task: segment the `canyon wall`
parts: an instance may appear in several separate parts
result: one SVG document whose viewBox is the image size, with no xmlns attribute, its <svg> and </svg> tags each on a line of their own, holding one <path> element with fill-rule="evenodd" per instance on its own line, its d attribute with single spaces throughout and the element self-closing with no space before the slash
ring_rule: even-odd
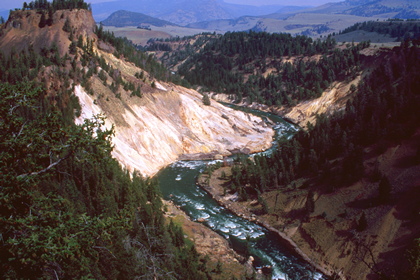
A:
<svg viewBox="0 0 420 280">
<path fill-rule="evenodd" d="M 80 124 L 84 119 L 100 113 L 106 116 L 107 127 L 115 126 L 115 136 L 113 140 L 114 147 L 113 156 L 131 171 L 135 169 L 148 176 L 154 175 L 161 168 L 175 161 L 180 157 L 192 159 L 198 159 L 204 157 L 219 157 L 229 155 L 233 152 L 256 152 L 264 150 L 271 146 L 273 130 L 265 125 L 260 118 L 223 106 L 213 100 L 210 106 L 203 105 L 201 94 L 196 91 L 173 85 L 159 83 L 156 91 L 141 98 L 129 98 L 120 102 L 114 98 L 108 97 L 108 101 L 99 101 L 92 95 L 88 95 L 80 85 L 75 88 L 75 93 L 79 98 L 82 108 L 82 115 L 75 121 Z M 102 103 L 109 103 L 104 106 L 99 105 Z"/>
</svg>

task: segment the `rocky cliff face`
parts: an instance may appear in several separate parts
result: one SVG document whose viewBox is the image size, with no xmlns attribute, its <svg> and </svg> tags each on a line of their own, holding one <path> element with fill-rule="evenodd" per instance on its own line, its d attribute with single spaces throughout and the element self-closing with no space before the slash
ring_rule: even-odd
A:
<svg viewBox="0 0 420 280">
<path fill-rule="evenodd" d="M 316 121 L 316 116 L 321 114 L 325 114 L 329 115 L 341 110 L 345 108 L 347 102 L 352 96 L 350 89 L 351 85 L 357 86 L 360 80 L 360 76 L 349 82 L 337 82 L 329 89 L 324 92 L 321 97 L 314 99 L 301 102 L 291 109 L 285 116 L 294 122 L 299 124 L 300 126 L 305 127 L 309 121 L 313 125 Z"/>
<path fill-rule="evenodd" d="M 142 89 L 143 97 L 130 96 L 129 92 L 122 92 L 118 98 L 98 77 L 92 79 L 93 95 L 89 95 L 79 86 L 75 88 L 75 93 L 79 98 L 82 108 L 82 116 L 75 122 L 81 122 L 83 118 L 88 118 L 95 114 L 100 113 L 106 115 L 108 126 L 115 125 L 114 149 L 113 154 L 129 171 L 138 170 L 144 175 L 152 176 L 163 167 L 179 159 L 219 158 L 237 152 L 255 152 L 264 150 L 270 147 L 274 133 L 260 118 L 231 109 L 212 101 L 210 106 L 204 106 L 202 99 L 202 95 L 193 90 L 184 88 L 173 84 L 156 81 L 146 73 Z M 95 47 L 95 51 L 110 65 L 116 70 L 123 79 L 129 81 L 135 79 L 134 74 L 145 71 L 122 59 L 118 59 L 112 54 Z M 152 80 L 156 87 L 151 86 Z"/>
<path fill-rule="evenodd" d="M 31 44 L 35 51 L 39 51 L 43 48 L 49 48 L 53 42 L 57 45 L 61 56 L 66 53 L 71 42 L 68 38 L 68 34 L 62 30 L 67 18 L 71 25 L 75 27 L 73 30 L 75 39 L 81 34 L 84 38 L 91 37 L 96 37 L 94 34 L 94 28 L 95 24 L 90 11 L 84 10 L 60 10 L 54 13 L 51 27 L 48 24 L 41 28 L 39 24 L 41 20 L 41 13 L 33 10 L 22 11 L 12 11 L 5 27 L 2 31 L 4 35 L 0 41 L 0 50 L 8 54 L 13 47 L 17 52 L 28 48 Z"/>
<path fill-rule="evenodd" d="M 94 114 L 102 113 L 106 116 L 108 126 L 115 125 L 114 149 L 113 154 L 122 164 L 130 170 L 139 170 L 144 175 L 153 175 L 161 168 L 175 161 L 180 157 L 193 159 L 205 156 L 229 155 L 234 151 L 256 152 L 267 149 L 271 144 L 273 133 L 272 129 L 268 127 L 257 117 L 227 108 L 213 101 L 211 106 L 204 106 L 201 98 L 201 94 L 181 87 L 167 84 L 160 84 L 160 89 L 142 98 L 123 99 L 124 105 L 112 103 L 118 101 L 111 97 L 112 101 L 95 101 L 95 96 L 88 95 L 81 86 L 77 86 L 75 92 L 82 105 L 82 116 L 75 121 L 79 123 L 85 118 L 90 118 Z"/>
<path fill-rule="evenodd" d="M 233 152 L 256 152 L 266 149 L 270 146 L 274 132 L 258 118 L 223 106 L 214 101 L 208 106 L 203 105 L 202 96 L 198 92 L 168 83 L 158 81 L 143 69 L 126 60 L 123 56 L 116 57 L 114 47 L 100 40 L 94 32 L 96 25 L 89 10 L 58 10 L 53 15 L 49 25 L 40 26 L 41 12 L 33 11 L 13 11 L 1 33 L 0 50 L 8 54 L 13 48 L 18 52 L 27 49 L 31 44 L 36 52 L 42 52 L 42 48 L 48 48 L 55 43 L 61 56 L 66 56 L 62 72 L 80 72 L 81 78 L 74 74 L 68 83 L 73 84 L 74 94 L 78 97 L 82 107 L 82 114 L 75 122 L 80 123 L 96 114 L 103 114 L 106 118 L 107 127 L 115 126 L 114 149 L 113 154 L 129 171 L 138 170 L 144 175 L 151 176 L 161 168 L 181 158 L 186 159 L 211 158 L 229 155 Z M 62 78 L 54 76 L 55 71 L 52 66 L 46 66 L 38 78 L 47 81 L 46 88 L 51 91 L 55 84 L 61 83 Z M 90 47 L 78 47 L 75 53 L 69 53 L 70 43 L 78 40 L 80 35 L 84 43 Z M 141 89 L 141 97 L 136 96 L 120 84 L 129 84 Z M 109 67 L 105 72 L 97 63 L 99 59 Z M 71 32 L 62 29 L 66 21 L 70 22 Z M 86 91 L 80 84 L 80 79 L 90 86 Z"/>
</svg>

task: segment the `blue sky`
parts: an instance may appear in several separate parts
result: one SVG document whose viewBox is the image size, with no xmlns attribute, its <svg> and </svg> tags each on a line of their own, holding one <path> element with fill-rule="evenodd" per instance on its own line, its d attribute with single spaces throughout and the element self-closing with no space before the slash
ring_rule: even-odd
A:
<svg viewBox="0 0 420 280">
<path fill-rule="evenodd" d="M 330 2 L 340 2 L 345 0 L 225 0 L 225 2 L 239 4 L 262 5 L 269 5 L 273 4 L 282 5 L 305 6 L 316 6 Z M 16 8 L 21 8 L 24 2 L 31 2 L 31 0 L 0 0 L 0 10 L 8 10 Z M 116 1 L 114 0 L 85 0 L 85 2 L 92 3 L 97 3 L 111 1 Z"/>
<path fill-rule="evenodd" d="M 266 5 L 273 5 L 271 4 L 290 6 L 318 6 L 326 3 L 337 2 L 341 2 L 345 0 L 225 0 L 225 2 L 229 3 L 242 4 L 257 5 L 255 6 Z"/>
</svg>

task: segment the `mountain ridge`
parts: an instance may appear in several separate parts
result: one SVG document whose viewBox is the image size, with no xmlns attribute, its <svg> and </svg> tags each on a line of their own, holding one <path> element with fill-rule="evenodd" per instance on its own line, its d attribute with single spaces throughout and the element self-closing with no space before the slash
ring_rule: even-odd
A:
<svg viewBox="0 0 420 280">
<path fill-rule="evenodd" d="M 139 26 L 143 24 L 148 24 L 160 27 L 167 25 L 170 26 L 177 26 L 176 24 L 163 20 L 146 15 L 142 13 L 135 12 L 131 12 L 126 10 L 118 10 L 110 15 L 108 18 L 100 22 L 106 26 L 124 27 L 125 26 Z"/>
<path fill-rule="evenodd" d="M 286 7 L 281 5 L 261 6 L 261 7 L 246 5 L 239 5 L 227 3 L 223 1 L 209 0 L 202 0 L 198 1 L 188 0 L 179 0 L 175 1 L 163 0 L 156 1 L 148 0 L 135 1 L 126 1 L 100 3 L 92 5 L 94 12 L 93 16 L 98 21 L 104 20 L 114 11 L 123 9 L 135 12 L 140 12 L 150 16 L 165 20 L 181 25 L 186 25 L 193 22 L 208 20 L 227 18 L 234 18 L 245 15 L 262 15 L 274 12 Z"/>
<path fill-rule="evenodd" d="M 367 17 L 390 18 L 401 18 L 403 19 L 420 18 L 420 2 L 413 0 L 399 0 L 395 1 L 385 0 L 346 0 L 346 1 L 334 3 L 329 3 L 300 12 L 307 13 L 327 13 L 344 14 Z"/>
<path fill-rule="evenodd" d="M 0 40 L 0 50 L 8 53 L 25 51 L 31 44 L 36 52 L 45 53 L 46 46 L 57 45 L 60 56 L 67 56 L 67 60 L 58 59 L 63 65 L 70 64 L 69 59 L 73 60 L 72 66 L 67 65 L 68 69 L 73 69 L 83 76 L 82 83 L 76 79 L 69 81 L 82 104 L 81 114 L 92 118 L 91 112 L 100 113 L 107 117 L 107 127 L 115 126 L 114 149 L 112 153 L 129 171 L 138 170 L 146 176 L 152 176 L 163 167 L 175 161 L 181 156 L 189 155 L 193 158 L 230 155 L 234 151 L 258 152 L 270 147 L 274 131 L 265 125 L 259 118 L 227 108 L 215 102 L 208 106 L 203 105 L 202 95 L 193 90 L 178 86 L 168 81 L 162 81 L 157 79 L 140 66 L 128 61 L 124 55 L 114 56 L 116 48 L 111 46 L 104 38 L 115 41 L 109 34 L 97 28 L 89 10 L 59 10 L 54 14 L 51 26 L 39 27 L 41 16 L 37 11 L 14 11 L 5 25 Z M 51 76 L 40 78 L 48 80 L 49 88 L 53 88 L 57 82 L 53 76 L 54 69 L 50 67 L 41 72 L 41 76 L 51 72 Z M 62 29 L 68 20 L 71 24 L 71 29 L 68 33 Z M 75 49 L 69 58 L 70 47 L 73 43 Z M 152 60 L 152 56 L 145 56 L 144 60 Z"/>
<path fill-rule="evenodd" d="M 252 13 L 246 13 L 247 9 L 236 8 L 241 11 L 242 15 L 231 10 L 226 3 L 220 2 L 203 1 L 190 5 L 186 8 L 172 6 L 164 8 L 159 14 L 150 9 L 153 16 L 166 19 L 184 26 L 189 29 L 205 30 L 219 33 L 241 31 L 264 31 L 272 33 L 284 32 L 294 34 L 310 36 L 316 38 L 339 32 L 348 27 L 358 22 L 369 21 L 392 18 L 412 19 L 420 18 L 420 2 L 405 0 L 392 1 L 388 0 L 376 0 L 374 1 L 346 1 L 334 3 L 329 3 L 313 8 L 286 7 L 266 6 L 272 9 L 263 14 L 259 13 L 257 8 Z M 147 35 L 130 31 L 120 33 L 124 36 L 134 37 L 138 36 L 143 37 Z M 168 31 L 168 37 L 178 35 Z M 150 38 L 156 38 L 155 34 L 150 33 Z M 182 37 L 185 31 L 181 31 L 178 36 Z M 201 16 L 204 11 L 205 15 Z"/>
</svg>

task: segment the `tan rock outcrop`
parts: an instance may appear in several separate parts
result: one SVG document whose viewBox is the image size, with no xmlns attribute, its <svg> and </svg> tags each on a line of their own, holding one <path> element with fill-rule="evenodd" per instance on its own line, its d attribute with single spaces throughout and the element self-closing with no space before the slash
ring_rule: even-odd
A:
<svg viewBox="0 0 420 280">
<path fill-rule="evenodd" d="M 68 38 L 69 34 L 63 31 L 62 29 L 67 19 L 69 20 L 73 29 L 75 40 L 80 34 L 84 38 L 89 38 L 97 41 L 96 35 L 94 34 L 95 22 L 90 11 L 82 9 L 76 9 L 72 10 L 59 10 L 53 14 L 53 25 L 40 28 L 39 25 L 41 17 L 41 13 L 34 10 L 19 11 L 12 11 L 3 31 L 4 35 L 0 41 L 0 49 L 7 54 L 13 49 L 18 53 L 32 45 L 35 51 L 39 51 L 43 48 L 48 48 L 53 41 L 57 46 L 61 57 L 66 53 L 71 42 Z"/>
<path fill-rule="evenodd" d="M 150 176 L 155 174 L 159 169 L 175 161 L 182 155 L 193 155 L 197 157 L 205 155 L 218 155 L 230 155 L 232 150 L 246 150 L 252 152 L 264 150 L 270 147 L 273 135 L 273 129 L 261 125 L 261 119 L 251 115 L 225 107 L 213 101 L 211 106 L 203 106 L 202 96 L 196 91 L 173 85 L 167 85 L 160 83 L 161 90 L 157 90 L 153 93 L 142 98 L 131 98 L 124 104 L 124 108 L 114 109 L 120 105 L 102 106 L 95 101 L 95 97 L 87 94 L 80 85 L 76 87 L 75 92 L 82 105 L 82 116 L 76 120 L 80 124 L 84 118 L 91 118 L 94 114 L 103 113 L 107 118 L 107 126 L 115 125 L 114 150 L 112 155 L 130 170 L 138 170 L 144 175 Z M 118 98 L 109 102 L 119 102 Z M 165 89 L 171 87 L 170 91 Z"/>
<path fill-rule="evenodd" d="M 314 124 L 316 120 L 316 116 L 323 113 L 330 114 L 334 113 L 340 110 L 345 108 L 346 102 L 352 97 L 350 89 L 351 85 L 357 85 L 360 80 L 360 75 L 353 80 L 354 81 L 348 82 L 339 82 L 335 83 L 332 87 L 323 92 L 323 94 L 318 98 L 301 102 L 291 109 L 291 111 L 284 116 L 303 127 L 307 126 L 307 122 Z"/>
</svg>

